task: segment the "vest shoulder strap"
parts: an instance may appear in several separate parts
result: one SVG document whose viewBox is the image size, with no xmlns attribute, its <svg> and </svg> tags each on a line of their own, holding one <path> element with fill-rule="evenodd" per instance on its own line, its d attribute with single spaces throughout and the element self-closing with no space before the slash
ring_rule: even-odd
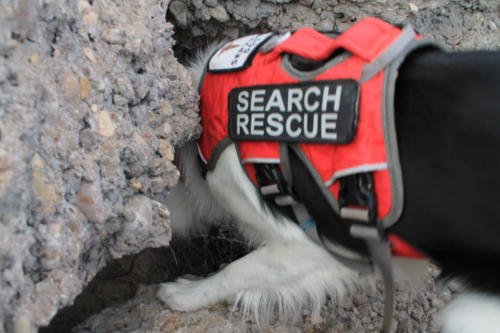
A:
<svg viewBox="0 0 500 333">
<path fill-rule="evenodd" d="M 400 29 L 389 24 L 379 19 L 373 18 L 367 18 L 354 25 L 336 38 L 330 38 L 311 28 L 303 28 L 294 33 L 292 37 L 282 43 L 275 48 L 274 52 L 279 53 L 292 53 L 308 59 L 317 60 L 322 60 L 327 58 L 337 49 L 344 49 L 368 62 L 373 60 L 401 33 Z"/>
</svg>

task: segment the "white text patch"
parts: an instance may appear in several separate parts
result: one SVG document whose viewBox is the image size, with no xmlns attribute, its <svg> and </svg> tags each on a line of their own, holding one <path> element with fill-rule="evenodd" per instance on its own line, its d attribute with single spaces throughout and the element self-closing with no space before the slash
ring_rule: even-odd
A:
<svg viewBox="0 0 500 333">
<path fill-rule="evenodd" d="M 229 131 L 230 137 L 236 140 L 298 142 L 335 143 L 339 144 L 351 142 L 355 135 L 358 113 L 359 84 L 353 80 L 330 80 L 328 81 L 318 81 L 289 84 L 253 86 L 232 89 L 229 95 Z"/>
</svg>

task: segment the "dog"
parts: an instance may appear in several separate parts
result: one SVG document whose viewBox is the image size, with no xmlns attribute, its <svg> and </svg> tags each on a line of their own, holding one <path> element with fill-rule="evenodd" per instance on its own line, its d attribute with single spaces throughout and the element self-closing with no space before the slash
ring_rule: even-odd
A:
<svg viewBox="0 0 500 333">
<path fill-rule="evenodd" d="M 434 48 L 423 48 L 410 52 L 400 67 L 394 94 L 395 123 L 404 190 L 404 204 L 399 220 L 387 230 L 400 237 L 424 254 L 442 269 L 441 278 L 459 280 L 468 289 L 444 309 L 439 317 L 443 333 L 500 333 L 500 206 L 496 201 L 500 196 L 500 153 L 500 51 L 443 52 Z M 364 277 L 330 253 L 329 249 L 308 234 L 286 214 L 263 198 L 261 192 L 249 178 L 240 161 L 237 145 L 231 141 L 220 150 L 216 165 L 205 171 L 200 163 L 197 143 L 191 142 L 178 150 L 176 158 L 183 180 L 170 192 L 167 203 L 171 211 L 174 236 L 186 236 L 209 222 L 234 221 L 242 235 L 256 246 L 255 250 L 230 264 L 214 275 L 199 281 L 180 279 L 162 284 L 157 295 L 169 308 L 179 311 L 193 311 L 224 300 L 231 300 L 247 315 L 255 315 L 258 321 L 266 321 L 276 310 L 281 318 L 291 318 L 306 307 L 310 308 L 312 321 L 318 320 L 321 307 L 329 296 L 338 298 L 349 293 L 352 289 L 369 284 L 373 277 Z M 199 54 L 190 66 L 195 87 L 199 85 L 208 62 L 222 44 L 215 44 Z M 295 185 L 294 191 L 315 200 L 319 193 L 305 182 Z M 297 66 L 313 71 L 325 62 L 299 59 Z M 298 177 L 306 172 L 300 169 Z"/>
</svg>

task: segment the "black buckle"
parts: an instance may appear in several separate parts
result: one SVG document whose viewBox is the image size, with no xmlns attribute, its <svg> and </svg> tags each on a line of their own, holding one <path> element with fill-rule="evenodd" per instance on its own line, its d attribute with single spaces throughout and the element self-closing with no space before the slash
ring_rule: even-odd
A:
<svg viewBox="0 0 500 333">
<path fill-rule="evenodd" d="M 345 177 L 340 179 L 339 205 L 341 217 L 353 221 L 350 230 L 352 236 L 360 238 L 377 238 L 384 241 L 386 237 L 382 224 L 378 222 L 377 213 L 377 203 L 374 188 L 374 182 L 372 173 L 361 173 Z"/>
</svg>

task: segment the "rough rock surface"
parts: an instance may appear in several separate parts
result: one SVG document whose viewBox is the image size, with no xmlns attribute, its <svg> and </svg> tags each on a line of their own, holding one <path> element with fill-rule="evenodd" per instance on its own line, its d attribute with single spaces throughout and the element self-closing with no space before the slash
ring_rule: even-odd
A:
<svg viewBox="0 0 500 333">
<path fill-rule="evenodd" d="M 322 30 L 330 30 L 343 31 L 362 17 L 375 16 L 396 24 L 411 24 L 420 32 L 427 36 L 441 41 L 455 49 L 496 48 L 500 42 L 500 6 L 497 0 L 375 0 L 225 0 L 213 1 L 191 0 L 176 0 L 171 3 L 182 4 L 170 9 L 167 15 L 176 25 L 175 39 L 181 41 L 176 48 L 177 54 L 181 57 L 191 54 L 191 50 L 205 46 L 208 41 L 235 38 L 252 32 L 287 31 L 307 26 Z M 229 19 L 220 20 L 219 15 L 212 10 L 215 4 L 224 8 Z"/>
<path fill-rule="evenodd" d="M 175 59 L 173 49 L 178 57 L 187 58 L 194 50 L 212 40 L 233 38 L 253 32 L 295 29 L 304 25 L 326 30 L 344 30 L 359 18 L 374 15 L 395 23 L 411 23 L 421 32 L 456 49 L 500 48 L 500 6 L 497 0 L 174 0 L 109 1 L 98 0 L 0 0 L 0 332 L 29 333 L 48 323 L 59 309 L 70 303 L 109 260 L 150 248 L 169 245 L 169 220 L 163 197 L 177 181 L 178 173 L 172 163 L 174 148 L 198 135 L 195 92 L 189 85 L 188 73 Z M 229 312 L 227 306 L 217 306 L 191 314 L 171 313 L 153 298 L 154 287 L 145 287 L 128 303 L 110 308 L 91 318 L 76 330 L 83 332 L 226 332 L 255 330 L 255 323 L 241 321 L 240 314 Z M 305 311 L 304 320 L 287 328 L 279 323 L 269 330 L 275 332 L 370 332 L 379 327 L 381 311 L 380 294 L 360 294 L 337 307 L 331 301 L 324 309 L 324 323 L 312 325 Z M 419 291 L 400 286 L 396 318 L 399 332 L 436 332 L 430 318 L 452 296 L 449 288 L 438 294 L 428 279 Z M 107 283 L 127 296 L 135 288 L 121 287 L 127 279 L 120 277 Z M 143 254 L 135 262 L 149 262 L 154 266 L 156 256 Z M 128 273 L 149 271 L 139 266 Z M 154 279 L 143 277 L 144 283 L 156 283 Z"/>
<path fill-rule="evenodd" d="M 173 25 L 166 22 L 165 15 L 168 1 L 70 1 L 0 0 L 0 332 L 30 333 L 48 322 L 60 308 L 71 303 L 83 288 L 109 260 L 147 248 L 169 245 L 170 236 L 169 213 L 164 203 L 164 194 L 177 182 L 178 172 L 172 163 L 174 147 L 196 136 L 199 130 L 196 112 L 197 96 L 190 84 L 189 74 L 177 61 L 173 54 Z"/>
</svg>

